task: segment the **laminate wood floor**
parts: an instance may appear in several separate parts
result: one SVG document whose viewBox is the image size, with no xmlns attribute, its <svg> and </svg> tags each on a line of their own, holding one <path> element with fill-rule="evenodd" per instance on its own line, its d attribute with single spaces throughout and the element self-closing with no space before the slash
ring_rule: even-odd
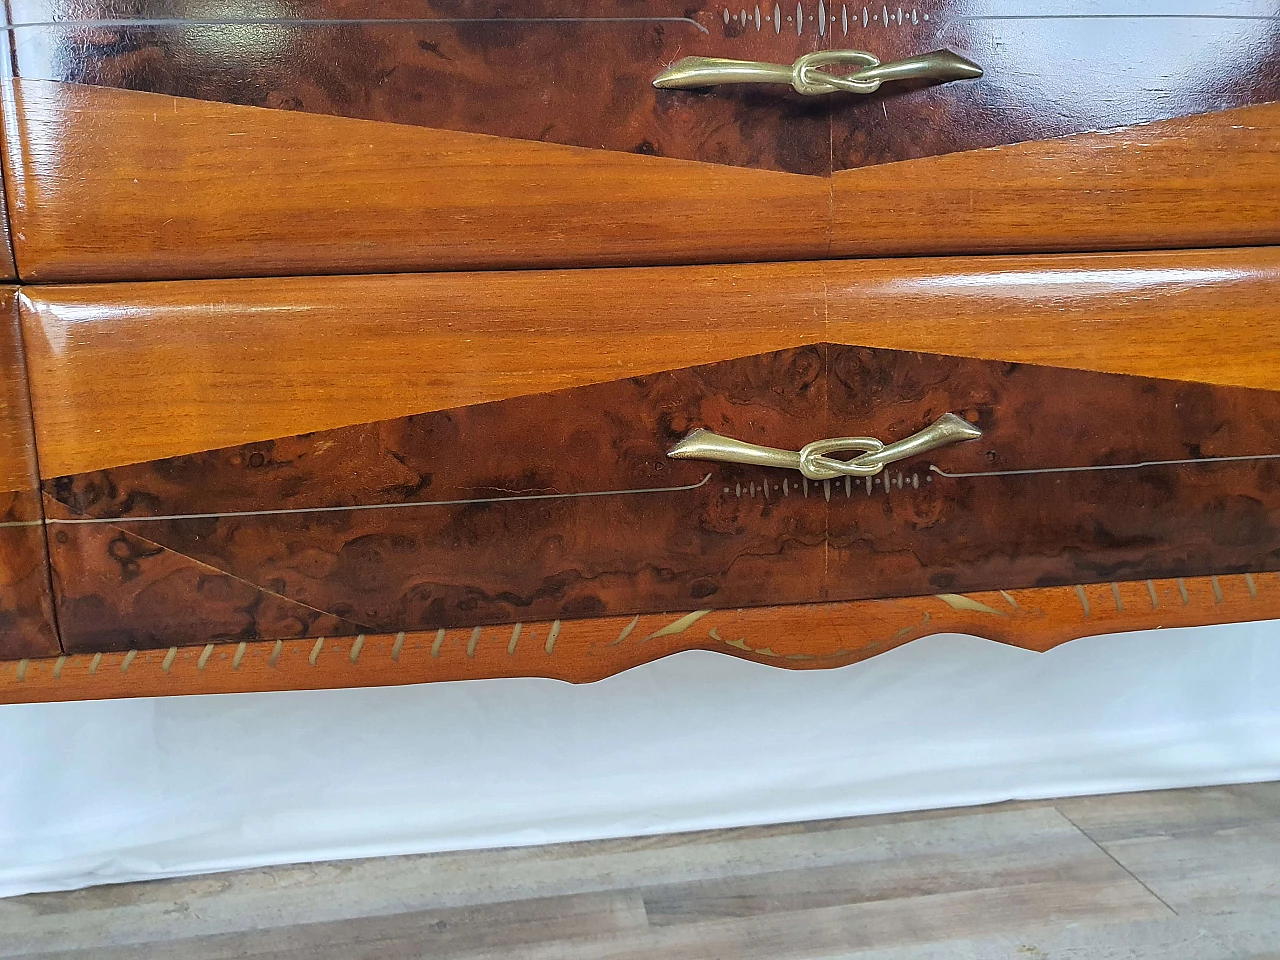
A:
<svg viewBox="0 0 1280 960">
<path fill-rule="evenodd" d="M 257 958 L 404 960 L 412 958 L 545 958 L 549 960 L 800 960 L 819 957 L 890 960 L 1280 960 L 1280 783 L 1084 798 L 563 845 L 300 865 L 0 900 L 0 956 L 110 960 Z"/>
</svg>

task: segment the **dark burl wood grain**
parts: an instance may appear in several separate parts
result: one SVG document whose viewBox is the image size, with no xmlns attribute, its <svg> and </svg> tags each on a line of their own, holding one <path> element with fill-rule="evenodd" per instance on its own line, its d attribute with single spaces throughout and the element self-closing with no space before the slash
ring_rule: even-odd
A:
<svg viewBox="0 0 1280 960">
<path fill-rule="evenodd" d="M 370 4 L 338 0 L 299 1 L 248 17 L 184 0 L 134 3 L 31 0 L 14 4 L 17 42 L 19 77 L 70 81 L 268 108 L 294 110 L 709 162 L 810 174 L 1160 120 L 1280 99 L 1280 17 L 1266 0 L 1226 0 L 1189 13 L 1185 4 L 1150 4 L 1130 15 L 1071 0 L 1022 11 L 999 0 L 926 0 L 906 6 L 819 0 L 681 4 L 663 0 L 536 0 Z M 984 66 L 982 79 L 944 84 L 890 84 L 871 96 L 801 97 L 786 87 L 727 86 L 703 91 L 655 91 L 650 82 L 663 66 L 689 54 L 788 63 L 804 52 L 834 48 L 866 49 L 885 61 L 947 47 Z"/>
<path fill-rule="evenodd" d="M 60 624 L 70 650 L 433 629 L 539 620 L 1081 583 L 1280 568 L 1280 459 L 1104 471 L 955 479 L 928 468 L 957 473 L 1280 454 L 1280 396 L 1276 393 L 825 344 L 524 398 L 334 430 L 46 481 Z M 694 426 L 792 450 L 817 437 L 865 434 L 896 440 L 948 410 L 981 425 L 985 437 L 896 466 L 874 481 L 810 483 L 791 471 L 669 460 L 665 451 Z M 228 514 L 274 510 L 305 512 L 244 516 Z"/>
<path fill-rule="evenodd" d="M 725 486 L 761 484 L 752 472 L 670 461 L 664 452 L 694 425 L 709 424 L 733 434 L 801 445 L 826 409 L 823 349 L 810 347 L 744 360 L 250 445 L 50 481 L 45 485 L 53 517 L 119 518 L 111 524 L 56 524 L 51 542 L 65 644 L 75 650 L 399 630 L 673 609 L 689 606 L 803 602 L 822 587 L 825 517 L 796 498 L 724 495 Z M 132 523 L 129 517 L 480 499 L 486 503 Z M 672 488 L 685 490 L 573 497 L 560 495 Z M 310 621 L 299 608 L 331 615 Z M 211 615 L 200 617 L 209 590 Z"/>
<path fill-rule="evenodd" d="M 877 483 L 832 499 L 828 591 L 836 598 L 938 593 L 1251 572 L 1280 568 L 1280 456 L 1254 461 L 953 479 L 922 469 L 927 458 L 888 468 Z M 842 346 L 831 352 L 831 430 L 862 430 L 887 438 L 909 434 L 950 409 L 980 426 L 985 436 L 931 458 L 949 473 L 978 473 L 1280 454 L 1280 393 L 919 354 L 899 354 L 887 361 L 883 352 Z"/>
</svg>

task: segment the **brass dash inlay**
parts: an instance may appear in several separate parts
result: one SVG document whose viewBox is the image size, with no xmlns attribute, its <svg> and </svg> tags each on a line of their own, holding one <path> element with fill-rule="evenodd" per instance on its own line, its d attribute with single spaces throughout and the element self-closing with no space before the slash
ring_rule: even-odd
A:
<svg viewBox="0 0 1280 960">
<path fill-rule="evenodd" d="M 704 616 L 710 613 L 710 609 L 696 611 L 685 615 L 668 625 L 663 627 L 644 638 L 646 641 L 667 636 L 676 635 L 682 633 Z"/>
<path fill-rule="evenodd" d="M 391 659 L 398 662 L 405 640 L 406 633 L 402 631 L 397 634 L 391 652 Z"/>
<path fill-rule="evenodd" d="M 122 660 L 120 668 L 121 673 L 127 673 L 137 655 L 137 649 L 131 649 L 126 654 Z"/>
<path fill-rule="evenodd" d="M 616 639 L 605 646 L 615 646 L 625 641 L 635 629 L 638 624 L 640 618 L 637 614 L 621 631 L 619 635 Z"/>
<path fill-rule="evenodd" d="M 1119 613 L 1125 610 L 1118 583 L 1112 582 L 1110 585 L 1116 609 Z"/>
<path fill-rule="evenodd" d="M 466 649 L 466 656 L 473 659 L 481 635 L 482 629 L 480 626 L 476 626 L 471 633 Z"/>
<path fill-rule="evenodd" d="M 179 649 L 175 646 L 169 648 L 161 664 L 163 672 L 169 673 L 171 669 Z"/>
<path fill-rule="evenodd" d="M 316 641 L 312 648 L 311 652 L 308 659 L 311 666 L 313 667 L 317 665 L 318 659 L 322 651 L 325 639 L 324 637 L 320 637 Z"/>
<path fill-rule="evenodd" d="M 509 656 L 514 655 L 516 651 L 518 642 L 522 631 L 522 623 L 516 623 L 513 627 L 510 639 L 507 648 L 507 652 Z"/>
<path fill-rule="evenodd" d="M 357 663 L 365 641 L 365 634 L 358 634 L 352 646 L 350 654 L 350 661 L 353 665 Z"/>
<path fill-rule="evenodd" d="M 268 660 L 268 665 L 274 667 L 282 654 L 284 648 L 284 644 L 282 640 L 277 640 L 273 648 L 273 650 Z"/>
<path fill-rule="evenodd" d="M 1177 583 L 1182 603 L 1184 606 L 1189 604 L 1189 596 L 1184 579 L 1182 578 L 1177 578 Z"/>
<path fill-rule="evenodd" d="M 61 676 L 63 668 L 67 660 L 66 655 L 60 655 L 56 661 L 52 673 L 54 679 L 59 679 Z"/>
<path fill-rule="evenodd" d="M 1149 578 L 1146 582 L 1148 592 L 1152 608 L 1157 609 L 1159 605 L 1158 598 L 1154 582 Z"/>
<path fill-rule="evenodd" d="M 247 650 L 247 642 L 241 641 L 237 646 L 236 652 L 233 658 L 232 665 L 234 671 L 239 669 Z"/>
<path fill-rule="evenodd" d="M 101 663 L 103 654 L 100 652 L 94 654 L 89 667 L 88 673 L 91 675 L 95 675 Z"/>
<path fill-rule="evenodd" d="M 214 651 L 214 643 L 208 643 L 204 648 L 197 662 L 197 670 L 203 670 Z"/>
<path fill-rule="evenodd" d="M 1003 589 L 999 591 L 1006 601 L 1015 609 L 1019 609 L 1019 605 L 1015 597 L 1007 591 Z"/>
<path fill-rule="evenodd" d="M 1004 612 L 996 609 L 986 604 L 967 596 L 954 594 L 940 594 L 935 597 L 944 602 L 955 610 L 985 613 L 1003 617 L 1008 615 Z"/>
<path fill-rule="evenodd" d="M 1074 589 L 1083 609 L 1083 616 L 1087 619 L 1090 615 L 1090 604 L 1082 585 L 1076 585 Z"/>
<path fill-rule="evenodd" d="M 1211 576 L 1211 584 L 1215 599 L 1215 603 L 1220 604 L 1224 602 L 1224 596 L 1217 576 Z"/>
<path fill-rule="evenodd" d="M 432 658 L 438 658 L 444 641 L 446 632 L 444 628 L 439 628 L 431 648 L 431 654 Z"/>
<path fill-rule="evenodd" d="M 553 623 L 550 629 L 548 637 L 545 646 L 545 654 L 550 655 L 553 653 L 554 647 L 561 630 L 561 621 L 557 619 Z"/>
<path fill-rule="evenodd" d="M 27 670 L 28 670 L 29 662 L 29 658 L 23 658 L 17 663 L 15 677 L 17 682 L 21 683 L 25 681 Z"/>
<path fill-rule="evenodd" d="M 1251 598 L 1256 599 L 1257 597 L 1257 591 L 1256 584 L 1251 573 L 1245 573 L 1244 576 L 1245 583 Z"/>
</svg>

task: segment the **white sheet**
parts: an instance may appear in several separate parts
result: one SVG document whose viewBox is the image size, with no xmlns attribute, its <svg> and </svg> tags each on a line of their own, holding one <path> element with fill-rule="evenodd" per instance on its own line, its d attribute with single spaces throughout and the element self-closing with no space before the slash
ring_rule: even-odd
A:
<svg viewBox="0 0 1280 960">
<path fill-rule="evenodd" d="M 500 680 L 375 689 L 0 707 L 0 895 L 286 862 L 581 839 L 979 803 L 998 800 L 1280 778 L 1280 622 L 1096 637 L 1040 655 L 958 635 L 926 639 L 856 666 L 833 671 L 788 672 L 707 653 L 683 654 L 590 686 L 535 680 Z"/>
</svg>

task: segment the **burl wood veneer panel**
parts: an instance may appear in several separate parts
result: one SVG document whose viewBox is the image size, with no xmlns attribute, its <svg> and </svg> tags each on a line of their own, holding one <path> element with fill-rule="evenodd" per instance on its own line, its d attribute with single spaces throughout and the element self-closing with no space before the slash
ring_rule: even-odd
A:
<svg viewBox="0 0 1280 960">
<path fill-rule="evenodd" d="M 50 582 L 26 382 L 14 287 L 0 288 L 0 660 L 57 654 L 59 647 L 53 624 Z"/>
<path fill-rule="evenodd" d="M 695 606 L 723 608 L 1262 571 L 1280 568 L 1280 393 L 827 343 L 741 359 L 51 479 L 44 484 L 60 626 L 68 651 L 418 630 L 667 611 Z M 889 468 L 881 476 L 816 482 L 778 470 L 667 459 L 666 452 L 695 426 L 785 450 L 825 436 L 904 437 L 950 411 L 979 426 L 984 436 Z"/>
<path fill-rule="evenodd" d="M 1107 9 L 1076 0 L 1009 7 L 998 0 L 935 0 L 902 8 L 841 3 L 751 6 L 530 2 L 367 5 L 326 0 L 291 5 L 278 16 L 214 13 L 190 3 L 37 2 L 13 5 L 14 80 L 6 95 L 7 180 L 23 278 L 56 281 L 722 261 L 886 254 L 1251 244 L 1280 240 L 1276 163 L 1280 56 L 1275 10 L 1262 0 Z M 790 62 L 801 52 L 862 47 L 885 59 L 950 48 L 983 65 L 982 78 L 941 84 L 890 84 L 874 95 L 804 99 L 785 87 L 723 87 L 708 91 L 654 90 L 651 77 L 677 57 L 696 54 Z"/>
<path fill-rule="evenodd" d="M 69 649 L 325 636 L 921 593 L 940 593 L 1267 571 L 1275 563 L 1276 252 L 1253 250 L 1172 254 L 949 260 L 897 266 L 881 263 L 440 276 L 108 285 L 26 291 L 24 309 L 63 626 Z M 792 450 L 814 438 L 862 433 L 896 440 L 950 409 L 980 424 L 987 435 L 866 481 L 812 485 L 789 473 L 667 459 L 664 452 L 694 425 Z M 693 291 L 677 313 L 648 312 L 644 289 Z M 993 318 L 985 336 L 945 340 L 979 313 Z M 370 352 L 351 358 L 338 332 L 350 321 Z M 333 385 L 348 391 L 341 402 L 300 401 Z M 928 353 L 861 349 L 893 339 Z M 1172 322 L 1188 329 L 1186 339 L 1150 336 Z M 1063 369 L 1090 365 L 1155 379 Z M 545 331 L 556 331 L 555 349 L 534 346 Z"/>
</svg>

